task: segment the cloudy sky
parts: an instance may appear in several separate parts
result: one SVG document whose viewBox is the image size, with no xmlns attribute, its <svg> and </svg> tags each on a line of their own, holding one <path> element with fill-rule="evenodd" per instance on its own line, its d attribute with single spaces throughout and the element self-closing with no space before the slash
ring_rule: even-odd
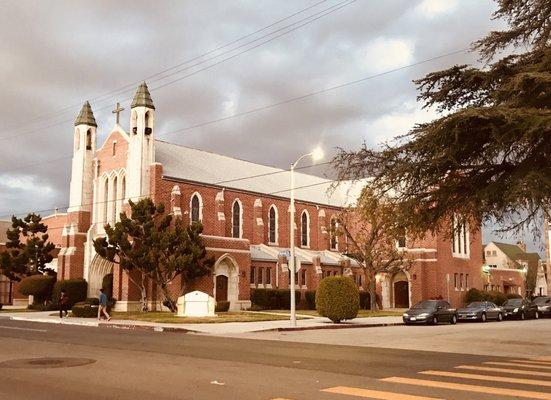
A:
<svg viewBox="0 0 551 400">
<path fill-rule="evenodd" d="M 434 112 L 421 110 L 412 80 L 429 72 L 460 63 L 476 63 L 477 55 L 463 52 L 378 76 L 388 71 L 467 48 L 470 43 L 497 26 L 490 18 L 496 4 L 489 0 L 356 0 L 158 1 L 51 1 L 3 0 L 0 21 L 0 219 L 14 213 L 66 207 L 68 199 L 73 122 L 84 100 L 90 100 L 99 126 L 100 143 L 115 123 L 111 111 L 118 100 L 126 109 L 121 116 L 122 127 L 128 127 L 130 100 L 138 82 L 147 79 L 157 110 L 157 138 L 279 167 L 286 167 L 298 156 L 320 144 L 330 155 L 337 146 L 354 150 L 365 141 L 372 146 L 407 131 L 413 124 L 437 117 Z M 222 121 L 215 121 L 371 76 L 375 77 L 321 94 Z"/>
</svg>

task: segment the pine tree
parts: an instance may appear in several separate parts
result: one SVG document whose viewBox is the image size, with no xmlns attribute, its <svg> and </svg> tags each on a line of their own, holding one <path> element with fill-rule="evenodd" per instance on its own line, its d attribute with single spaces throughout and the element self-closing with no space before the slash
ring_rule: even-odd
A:
<svg viewBox="0 0 551 400">
<path fill-rule="evenodd" d="M 359 179 L 368 176 L 373 177 L 370 187 L 381 195 L 394 191 L 391 197 L 399 206 L 397 211 L 411 234 L 450 230 L 450 217 L 455 213 L 476 227 L 487 221 L 494 221 L 502 226 L 501 230 L 513 232 L 528 227 L 551 209 L 551 0 L 498 0 L 499 7 L 493 18 L 506 20 L 510 29 L 491 33 L 472 46 L 488 64 L 483 68 L 461 65 L 442 71 L 431 73 L 416 82 L 425 107 L 435 107 L 446 114 L 432 122 L 416 125 L 411 131 L 392 142 L 383 144 L 382 149 L 372 149 L 365 145 L 358 151 L 340 151 L 334 161 L 340 180 Z M 509 55 L 495 61 L 501 50 L 530 49 L 526 53 Z"/>
<path fill-rule="evenodd" d="M 142 308 L 143 312 L 148 309 L 148 295 L 147 290 L 148 282 L 152 281 L 164 296 L 164 304 L 172 310 L 176 312 L 176 304 L 173 293 L 169 290 L 169 284 L 180 276 L 184 285 L 210 272 L 214 263 L 213 259 L 206 256 L 206 250 L 201 237 L 203 227 L 199 222 L 187 227 L 180 219 L 173 220 L 172 214 L 165 214 L 164 204 L 155 205 L 151 199 L 147 198 L 141 200 L 136 203 L 129 201 L 132 216 L 128 217 L 125 212 L 120 215 L 121 219 L 114 227 L 106 225 L 107 238 L 99 238 L 94 241 L 94 247 L 97 253 L 106 260 L 119 264 L 122 269 L 128 272 L 129 280 L 140 289 Z"/>
<path fill-rule="evenodd" d="M 12 228 L 7 230 L 7 236 L 6 251 L 0 253 L 0 272 L 13 281 L 18 281 L 27 276 L 53 271 L 46 266 L 54 259 L 52 253 L 55 248 L 54 244 L 48 241 L 49 237 L 47 233 L 48 226 L 43 223 L 40 215 L 31 213 L 22 219 L 12 215 Z"/>
</svg>

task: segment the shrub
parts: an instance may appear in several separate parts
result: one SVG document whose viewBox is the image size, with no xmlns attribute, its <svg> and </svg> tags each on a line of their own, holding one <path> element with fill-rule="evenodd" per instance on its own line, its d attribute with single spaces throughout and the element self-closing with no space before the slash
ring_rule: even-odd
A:
<svg viewBox="0 0 551 400">
<path fill-rule="evenodd" d="M 61 290 L 65 290 L 66 293 L 69 299 L 68 307 L 70 308 L 77 303 L 81 302 L 86 300 L 87 292 L 87 282 L 83 279 L 70 279 L 56 282 L 54 286 L 52 299 L 54 304 L 59 308 L 58 302 L 61 294 Z"/>
<path fill-rule="evenodd" d="M 365 291 L 364 291 L 359 292 L 360 309 L 367 310 L 371 309 L 370 296 L 369 292 Z"/>
<path fill-rule="evenodd" d="M 113 274 L 111 273 L 106 275 L 105 275 L 102 280 L 102 288 L 108 299 L 112 299 L 113 295 Z"/>
<path fill-rule="evenodd" d="M 219 301 L 218 303 L 217 301 L 215 308 L 215 312 L 226 312 L 228 311 L 230 306 L 230 302 L 228 301 Z"/>
<path fill-rule="evenodd" d="M 275 291 L 270 289 L 253 289 L 251 292 L 251 300 L 252 304 L 255 308 L 262 309 L 268 309 L 273 308 L 273 304 L 275 304 L 276 300 Z"/>
<path fill-rule="evenodd" d="M 504 293 L 496 291 L 489 291 L 491 292 L 487 292 L 488 296 L 487 301 L 490 301 L 494 303 L 499 306 L 503 305 L 507 300 L 508 299 L 506 295 Z"/>
<path fill-rule="evenodd" d="M 31 295 L 34 296 L 33 304 L 42 304 L 51 298 L 53 286 L 54 286 L 55 278 L 51 276 L 47 275 L 32 275 L 21 280 L 18 291 L 23 295 L 27 296 Z"/>
<path fill-rule="evenodd" d="M 507 299 L 522 298 L 522 296 L 518 294 L 514 293 L 509 293 L 505 295 Z"/>
<path fill-rule="evenodd" d="M 279 309 L 290 310 L 290 297 L 291 293 L 290 289 L 277 289 L 275 291 L 277 299 L 277 304 L 275 308 Z M 295 303 L 296 307 L 300 302 L 301 298 L 301 292 L 297 290 L 295 292 Z"/>
<path fill-rule="evenodd" d="M 488 292 L 484 292 L 479 290 L 475 288 L 471 288 L 466 292 L 465 297 L 465 303 L 468 304 L 472 302 L 479 301 L 483 301 L 487 300 L 488 294 Z"/>
<path fill-rule="evenodd" d="M 86 298 L 86 300 L 84 301 L 86 304 L 95 305 L 99 305 L 99 298 Z"/>
<path fill-rule="evenodd" d="M 98 313 L 98 306 L 96 305 L 89 304 L 86 302 L 79 302 L 74 305 L 71 310 L 72 316 L 76 317 L 87 318 L 92 318 L 97 317 Z"/>
<path fill-rule="evenodd" d="M 316 292 L 316 311 L 322 316 L 329 318 L 333 322 L 338 323 L 344 320 L 354 319 L 357 315 L 359 310 L 360 302 L 359 290 L 353 281 L 349 277 L 335 276 L 323 278 Z"/>
<path fill-rule="evenodd" d="M 304 293 L 306 302 L 309 310 L 314 310 L 316 309 L 315 300 L 316 291 L 307 291 Z"/>
</svg>

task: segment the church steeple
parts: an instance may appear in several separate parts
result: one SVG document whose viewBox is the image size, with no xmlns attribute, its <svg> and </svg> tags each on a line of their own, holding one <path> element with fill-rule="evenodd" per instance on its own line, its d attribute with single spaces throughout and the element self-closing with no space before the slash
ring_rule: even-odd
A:
<svg viewBox="0 0 551 400">
<path fill-rule="evenodd" d="M 80 112 L 76 120 L 75 121 L 75 126 L 82 125 L 86 125 L 90 126 L 97 127 L 97 124 L 93 114 L 92 108 L 87 100 L 82 107 Z"/>
<path fill-rule="evenodd" d="M 151 96 L 146 83 L 142 82 L 138 88 L 132 101 L 131 108 L 140 107 L 145 107 L 151 109 L 155 109 Z"/>
</svg>

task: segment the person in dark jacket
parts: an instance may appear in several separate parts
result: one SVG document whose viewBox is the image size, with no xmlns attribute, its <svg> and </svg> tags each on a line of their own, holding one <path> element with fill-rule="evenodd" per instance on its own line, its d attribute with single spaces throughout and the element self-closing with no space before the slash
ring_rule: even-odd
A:
<svg viewBox="0 0 551 400">
<path fill-rule="evenodd" d="M 65 290 L 61 290 L 59 301 L 60 308 L 59 312 L 60 318 L 67 317 L 68 315 L 69 298 Z"/>
</svg>

